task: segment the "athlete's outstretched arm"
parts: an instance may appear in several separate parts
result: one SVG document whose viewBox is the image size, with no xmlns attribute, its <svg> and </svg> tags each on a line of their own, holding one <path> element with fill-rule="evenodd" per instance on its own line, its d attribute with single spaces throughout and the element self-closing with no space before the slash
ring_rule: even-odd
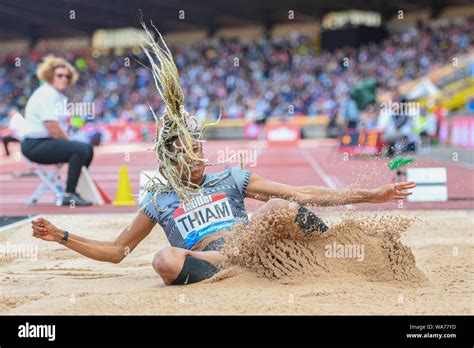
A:
<svg viewBox="0 0 474 348">
<path fill-rule="evenodd" d="M 112 242 L 108 242 L 93 240 L 78 236 L 70 233 L 68 240 L 64 245 L 69 248 L 85 256 L 95 260 L 116 263 L 121 261 L 148 235 L 155 225 L 155 222 L 150 219 L 147 215 L 139 211 L 129 226 L 123 230 L 121 234 Z M 32 220 L 33 236 L 48 241 L 53 241 L 58 242 L 62 240 L 65 230 L 58 228 L 45 218 L 40 217 Z"/>
<path fill-rule="evenodd" d="M 293 186 L 268 180 L 253 173 L 250 178 L 246 191 L 246 197 L 253 198 L 262 201 L 267 201 L 271 198 L 281 198 L 294 201 L 303 205 L 308 204 L 322 206 L 331 206 L 362 203 L 382 203 L 394 200 L 400 200 L 411 194 L 408 190 L 415 187 L 414 182 L 403 182 L 395 184 L 389 184 L 373 189 L 339 188 L 330 188 L 318 186 Z"/>
</svg>

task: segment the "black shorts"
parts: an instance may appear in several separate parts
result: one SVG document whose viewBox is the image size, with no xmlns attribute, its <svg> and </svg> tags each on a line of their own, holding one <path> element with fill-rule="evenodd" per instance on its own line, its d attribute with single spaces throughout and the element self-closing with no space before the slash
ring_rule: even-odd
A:
<svg viewBox="0 0 474 348">
<path fill-rule="evenodd" d="M 215 240 L 207 244 L 201 251 L 218 251 L 222 250 L 224 246 L 226 241 L 224 237 L 222 237 L 220 238 Z"/>
</svg>

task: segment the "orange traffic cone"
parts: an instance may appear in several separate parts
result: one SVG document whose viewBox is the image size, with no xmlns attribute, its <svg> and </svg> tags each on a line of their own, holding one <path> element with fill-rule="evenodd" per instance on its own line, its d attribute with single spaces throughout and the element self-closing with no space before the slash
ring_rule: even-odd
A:
<svg viewBox="0 0 474 348">
<path fill-rule="evenodd" d="M 135 206 L 136 203 L 132 195 L 131 188 L 127 168 L 125 165 L 122 165 L 120 169 L 119 179 L 116 193 L 116 197 L 113 203 L 112 202 L 113 206 Z"/>
</svg>

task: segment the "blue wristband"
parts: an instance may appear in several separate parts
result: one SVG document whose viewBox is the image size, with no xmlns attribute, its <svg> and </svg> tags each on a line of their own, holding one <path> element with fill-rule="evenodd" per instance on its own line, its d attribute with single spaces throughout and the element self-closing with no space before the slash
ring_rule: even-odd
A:
<svg viewBox="0 0 474 348">
<path fill-rule="evenodd" d="M 68 240 L 69 236 L 69 232 L 68 231 L 64 231 L 64 233 L 63 237 L 60 241 L 59 243 L 61 244 L 65 244 Z"/>
</svg>

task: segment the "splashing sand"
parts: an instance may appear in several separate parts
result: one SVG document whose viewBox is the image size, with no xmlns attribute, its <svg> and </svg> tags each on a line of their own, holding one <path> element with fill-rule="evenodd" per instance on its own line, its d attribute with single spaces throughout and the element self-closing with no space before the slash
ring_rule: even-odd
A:
<svg viewBox="0 0 474 348">
<path fill-rule="evenodd" d="M 255 216 L 247 227 L 237 227 L 237 232 L 230 237 L 224 251 L 225 267 L 240 266 L 255 272 L 260 277 L 271 279 L 297 278 L 304 275 L 343 277 L 363 277 L 371 281 L 401 281 L 418 282 L 426 279 L 423 273 L 417 268 L 415 259 L 411 249 L 400 242 L 400 237 L 412 224 L 415 219 L 396 215 L 377 215 L 357 217 L 350 214 L 334 225 L 323 235 L 315 234 L 309 237 L 304 236 L 294 222 L 294 212 L 286 208 L 276 208 L 269 214 Z M 234 267 L 232 271 L 226 270 L 218 273 L 213 279 L 214 281 L 232 276 L 236 272 Z"/>
</svg>

